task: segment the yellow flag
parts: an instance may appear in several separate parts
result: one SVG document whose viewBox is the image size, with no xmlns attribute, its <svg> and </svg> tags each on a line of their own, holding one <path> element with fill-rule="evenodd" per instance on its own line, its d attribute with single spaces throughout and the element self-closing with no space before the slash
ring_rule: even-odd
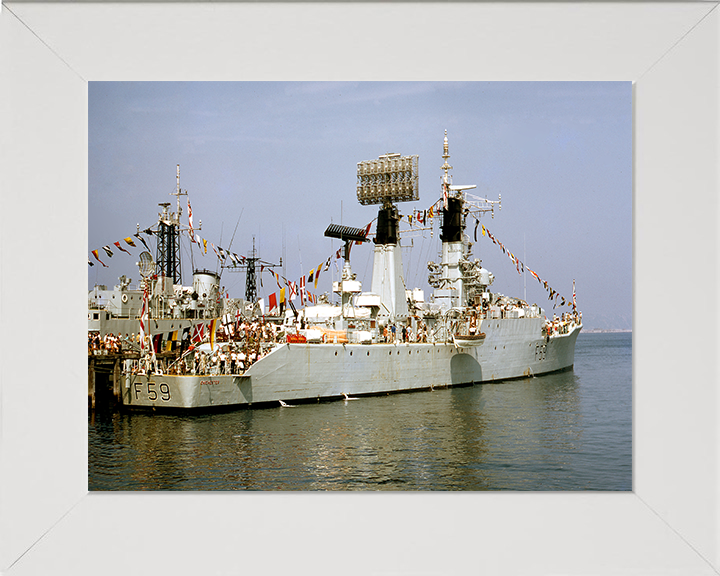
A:
<svg viewBox="0 0 720 576">
<path fill-rule="evenodd" d="M 215 344 L 215 335 L 217 319 L 213 319 L 210 323 L 209 329 L 210 339 L 211 350 L 214 350 Z"/>
</svg>

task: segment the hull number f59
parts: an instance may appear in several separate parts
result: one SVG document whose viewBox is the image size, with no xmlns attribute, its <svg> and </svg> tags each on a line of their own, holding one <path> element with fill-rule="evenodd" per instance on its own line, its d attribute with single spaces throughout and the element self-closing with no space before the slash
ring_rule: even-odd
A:
<svg viewBox="0 0 720 576">
<path fill-rule="evenodd" d="M 170 389 L 167 383 L 163 382 L 159 383 L 159 384 L 153 381 L 149 381 L 145 383 L 139 382 L 134 383 L 135 399 L 139 399 L 140 395 L 142 394 L 147 396 L 148 400 L 155 401 L 159 399 L 166 402 L 171 399 Z"/>
</svg>

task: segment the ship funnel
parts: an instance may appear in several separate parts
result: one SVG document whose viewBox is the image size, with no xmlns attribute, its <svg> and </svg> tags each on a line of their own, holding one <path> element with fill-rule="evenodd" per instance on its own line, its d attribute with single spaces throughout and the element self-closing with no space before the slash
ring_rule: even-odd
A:
<svg viewBox="0 0 720 576">
<path fill-rule="evenodd" d="M 447 197 L 447 207 L 442 211 L 443 215 L 443 219 L 441 231 L 441 238 L 442 242 L 460 242 L 462 238 L 463 227 L 462 222 L 463 200 L 453 197 Z"/>
<path fill-rule="evenodd" d="M 219 293 L 219 275 L 213 271 L 205 270 L 196 270 L 193 275 L 193 301 L 191 304 L 191 309 L 197 309 L 201 304 L 207 311 L 208 307 L 214 311 L 213 307 Z"/>
<path fill-rule="evenodd" d="M 394 245 L 398 243 L 398 224 L 399 218 L 397 208 L 393 206 L 381 208 L 378 212 L 378 218 L 375 241 L 376 244 L 390 244 Z"/>
</svg>

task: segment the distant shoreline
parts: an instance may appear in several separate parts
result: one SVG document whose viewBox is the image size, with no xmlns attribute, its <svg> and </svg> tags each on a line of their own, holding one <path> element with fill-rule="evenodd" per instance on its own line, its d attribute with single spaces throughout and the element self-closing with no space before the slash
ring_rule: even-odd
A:
<svg viewBox="0 0 720 576">
<path fill-rule="evenodd" d="M 589 329 L 587 330 L 583 329 L 581 333 L 631 333 L 633 329 Z"/>
</svg>

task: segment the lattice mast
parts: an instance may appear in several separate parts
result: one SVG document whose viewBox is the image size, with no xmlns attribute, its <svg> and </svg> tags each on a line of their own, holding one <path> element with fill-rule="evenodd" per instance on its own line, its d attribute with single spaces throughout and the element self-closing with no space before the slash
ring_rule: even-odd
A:
<svg viewBox="0 0 720 576">
<path fill-rule="evenodd" d="M 176 175 L 176 192 L 169 195 L 176 195 L 177 205 L 175 214 L 169 211 L 170 202 L 160 203 L 162 211 L 159 215 L 157 246 L 157 274 L 172 279 L 173 284 L 182 284 L 180 249 L 180 218 L 182 211 L 180 200 L 180 195 L 187 195 L 187 191 L 183 192 L 180 187 L 180 168 L 178 163 Z"/>
<path fill-rule="evenodd" d="M 256 270 L 258 263 L 264 268 L 273 268 L 282 266 L 282 258 L 280 258 L 280 263 L 278 264 L 267 262 L 258 257 L 255 244 L 255 237 L 253 236 L 252 250 L 248 256 L 242 257 L 242 263 L 237 263 L 233 262 L 231 265 L 225 264 L 223 268 L 230 271 L 246 270 L 245 301 L 254 303 L 257 302 L 257 274 Z"/>
</svg>

